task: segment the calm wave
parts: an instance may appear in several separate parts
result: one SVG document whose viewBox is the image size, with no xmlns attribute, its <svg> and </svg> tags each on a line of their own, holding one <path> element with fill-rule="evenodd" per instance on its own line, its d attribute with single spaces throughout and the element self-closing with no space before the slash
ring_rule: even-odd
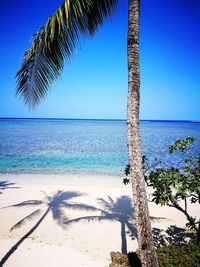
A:
<svg viewBox="0 0 200 267">
<path fill-rule="evenodd" d="M 125 121 L 75 120 L 64 120 L 4 119 L 0 119 L 0 173 L 42 173 L 91 172 L 121 175 L 127 162 L 126 131 L 126 125 Z M 200 123 L 190 122 L 142 121 L 141 126 L 142 143 L 143 153 L 152 160 L 154 158 L 160 158 L 165 166 L 180 160 L 180 155 L 176 155 L 171 159 L 167 152 L 169 145 L 178 138 L 184 138 L 188 136 L 192 136 L 196 137 L 198 141 L 194 146 L 196 151 L 200 150 L 199 144 L 200 138 Z"/>
</svg>

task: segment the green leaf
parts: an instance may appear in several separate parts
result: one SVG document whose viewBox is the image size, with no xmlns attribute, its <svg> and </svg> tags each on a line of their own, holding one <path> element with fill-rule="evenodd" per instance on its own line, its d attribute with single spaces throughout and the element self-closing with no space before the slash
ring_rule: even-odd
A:
<svg viewBox="0 0 200 267">
<path fill-rule="evenodd" d="M 44 99 L 49 91 L 50 86 L 57 80 L 61 73 L 66 59 L 70 62 L 81 43 L 82 38 L 88 35 L 93 36 L 102 24 L 104 20 L 111 17 L 116 8 L 117 0 L 66 0 L 51 17 L 50 16 L 46 24 L 41 28 L 39 32 L 34 35 L 34 39 L 31 48 L 25 52 L 21 69 L 16 73 L 17 83 L 16 94 L 20 97 L 29 108 L 33 109 Z"/>
</svg>

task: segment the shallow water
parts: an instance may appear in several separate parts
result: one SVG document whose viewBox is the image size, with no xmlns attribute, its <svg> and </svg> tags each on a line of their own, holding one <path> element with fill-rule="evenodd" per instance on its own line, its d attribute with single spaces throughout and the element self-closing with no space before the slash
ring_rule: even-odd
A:
<svg viewBox="0 0 200 267">
<path fill-rule="evenodd" d="M 84 172 L 106 174 L 121 175 L 127 162 L 126 131 L 126 125 L 125 121 L 86 120 L 60 120 L 8 119 L 0 119 L 0 173 L 65 173 L 75 173 Z M 178 122 L 156 121 L 142 121 L 141 126 L 142 146 L 143 152 L 148 158 L 152 159 L 155 157 L 160 158 L 165 166 L 169 165 L 173 162 L 179 162 L 181 156 L 178 154 L 172 157 L 167 153 L 169 145 L 178 138 L 184 138 L 188 136 L 193 136 L 197 138 L 197 142 L 193 145 L 196 151 L 200 150 L 200 123 L 192 122 Z"/>
</svg>

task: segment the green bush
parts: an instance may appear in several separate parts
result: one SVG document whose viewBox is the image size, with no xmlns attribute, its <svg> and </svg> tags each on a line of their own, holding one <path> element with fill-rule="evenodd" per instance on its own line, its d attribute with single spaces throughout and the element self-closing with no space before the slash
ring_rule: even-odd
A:
<svg viewBox="0 0 200 267">
<path fill-rule="evenodd" d="M 175 246 L 171 245 L 162 247 L 156 250 L 159 264 L 159 267 L 200 267 L 200 244 L 196 243 L 187 243 L 187 244 L 179 246 Z M 123 253 L 117 252 L 118 253 L 111 252 L 111 256 L 112 262 L 109 266 L 110 267 L 141 267 L 141 264 L 139 259 L 136 253 L 130 252 L 126 255 L 122 254 Z"/>
<path fill-rule="evenodd" d="M 200 267 L 200 245 L 198 244 L 188 243 L 188 244 L 180 246 L 181 247 L 171 246 L 167 246 L 157 249 L 157 253 L 159 264 L 160 267 Z"/>
<path fill-rule="evenodd" d="M 153 165 L 149 163 L 148 159 L 143 155 L 143 171 L 146 184 L 153 189 L 153 193 L 151 195 L 151 201 L 155 202 L 156 204 L 161 206 L 166 205 L 175 208 L 185 216 L 187 220 L 186 226 L 196 234 L 196 239 L 200 244 L 200 218 L 194 217 L 193 216 L 188 209 L 188 203 L 193 204 L 200 204 L 200 155 L 198 150 L 198 154 L 194 153 L 194 156 L 188 158 L 188 151 L 195 148 L 191 146 L 195 139 L 196 138 L 190 136 L 184 139 L 177 139 L 173 144 L 169 146 L 169 153 L 179 153 L 180 158 L 179 167 L 173 165 L 169 167 L 162 167 L 162 162 L 156 158 Z M 124 172 L 126 177 L 123 180 L 124 184 L 130 183 L 130 165 L 127 165 Z"/>
</svg>

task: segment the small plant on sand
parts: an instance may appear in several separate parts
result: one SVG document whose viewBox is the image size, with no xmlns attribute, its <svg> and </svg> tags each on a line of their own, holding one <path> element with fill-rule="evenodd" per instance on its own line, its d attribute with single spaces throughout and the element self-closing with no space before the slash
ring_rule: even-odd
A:
<svg viewBox="0 0 200 267">
<path fill-rule="evenodd" d="M 184 139 L 177 139 L 174 144 L 169 146 L 169 153 L 180 153 L 181 155 L 182 162 L 179 163 L 179 167 L 170 166 L 169 168 L 161 167 L 161 161 L 156 160 L 156 164 L 153 166 L 149 166 L 147 157 L 143 156 L 143 169 L 145 177 L 146 184 L 154 189 L 151 200 L 157 204 L 164 205 L 175 208 L 184 214 L 188 222 L 187 225 L 188 228 L 196 233 L 196 237 L 198 244 L 200 241 L 200 218 L 193 217 L 188 210 L 188 202 L 193 203 L 200 203 L 200 154 L 194 157 L 187 157 L 187 151 L 191 150 L 191 145 L 196 139 L 192 137 L 188 137 Z M 129 167 L 127 164 L 125 171 L 126 176 L 123 181 L 125 184 L 129 183 Z"/>
</svg>

